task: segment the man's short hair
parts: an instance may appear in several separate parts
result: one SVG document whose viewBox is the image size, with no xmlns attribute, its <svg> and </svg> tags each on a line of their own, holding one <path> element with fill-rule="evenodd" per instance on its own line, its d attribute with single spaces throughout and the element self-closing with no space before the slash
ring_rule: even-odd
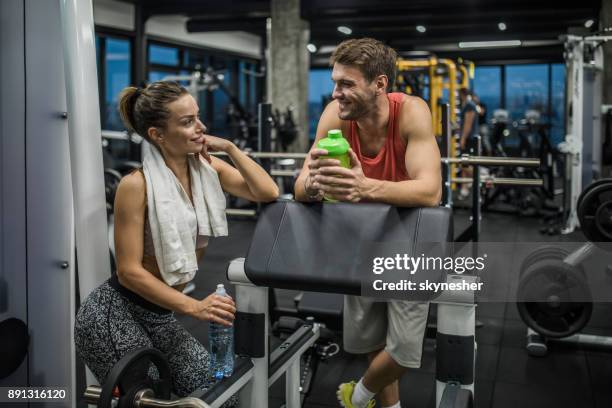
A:
<svg viewBox="0 0 612 408">
<path fill-rule="evenodd" d="M 352 39 L 346 40 L 339 44 L 331 56 L 330 61 L 331 67 L 335 63 L 356 67 L 361 71 L 368 82 L 372 82 L 378 75 L 386 75 L 388 79 L 388 84 L 387 91 L 392 90 L 396 75 L 396 66 L 397 54 L 395 50 L 379 41 L 372 38 L 364 38 L 360 39 Z"/>
<path fill-rule="evenodd" d="M 465 87 L 461 87 L 459 90 L 459 94 L 462 96 L 466 97 L 470 95 L 471 93 L 469 89 Z"/>
</svg>

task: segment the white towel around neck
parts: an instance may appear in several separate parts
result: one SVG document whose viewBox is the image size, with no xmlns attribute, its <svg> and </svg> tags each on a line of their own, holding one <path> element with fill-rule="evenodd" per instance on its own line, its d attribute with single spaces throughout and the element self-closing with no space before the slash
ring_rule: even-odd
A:
<svg viewBox="0 0 612 408">
<path fill-rule="evenodd" d="M 197 238 L 193 233 L 184 214 L 195 209 L 198 236 L 224 236 L 228 234 L 227 220 L 225 215 L 226 201 L 217 173 L 212 166 L 195 155 L 189 155 L 188 160 L 191 182 L 193 205 L 175 175 L 167 166 L 160 151 L 153 145 L 143 140 L 143 172 L 146 180 L 148 217 L 156 257 L 161 276 L 168 285 L 172 286 L 190 281 L 194 276 L 198 268 L 198 264 L 195 251 Z"/>
</svg>

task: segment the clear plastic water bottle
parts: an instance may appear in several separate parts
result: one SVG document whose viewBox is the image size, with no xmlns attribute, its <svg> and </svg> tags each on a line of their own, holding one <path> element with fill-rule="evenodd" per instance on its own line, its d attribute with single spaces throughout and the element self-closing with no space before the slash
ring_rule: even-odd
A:
<svg viewBox="0 0 612 408">
<path fill-rule="evenodd" d="M 234 363 L 233 328 L 216 323 L 210 321 L 209 326 L 209 347 L 211 362 L 210 368 L 213 381 L 218 381 L 225 377 L 229 377 L 233 373 Z M 223 283 L 218 285 L 215 293 L 220 296 L 227 296 Z"/>
</svg>

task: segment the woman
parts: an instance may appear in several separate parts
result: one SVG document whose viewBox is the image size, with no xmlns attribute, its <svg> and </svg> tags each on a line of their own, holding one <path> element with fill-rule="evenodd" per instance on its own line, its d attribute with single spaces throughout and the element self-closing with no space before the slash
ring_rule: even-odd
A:
<svg viewBox="0 0 612 408">
<path fill-rule="evenodd" d="M 185 89 L 173 82 L 155 82 L 143 89 L 128 87 L 120 95 L 120 113 L 125 126 L 145 138 L 143 168 L 124 177 L 118 187 L 115 200 L 115 245 L 118 273 L 90 294 L 79 310 L 75 326 L 75 341 L 79 355 L 102 384 L 115 363 L 131 350 L 143 347 L 153 347 L 163 352 L 167 357 L 172 371 L 173 391 L 177 396 L 185 396 L 197 389 L 205 387 L 208 377 L 209 355 L 204 347 L 176 321 L 173 312 L 189 315 L 200 320 L 232 325 L 236 306 L 231 298 L 212 294 L 201 301 L 184 295 L 182 291 L 186 283 L 193 278 L 210 236 L 227 235 L 223 191 L 256 202 L 274 201 L 278 195 L 278 187 L 263 169 L 239 150 L 232 142 L 206 134 L 206 126 L 200 121 L 197 103 Z M 236 167 L 209 155 L 208 151 L 226 152 Z"/>
</svg>

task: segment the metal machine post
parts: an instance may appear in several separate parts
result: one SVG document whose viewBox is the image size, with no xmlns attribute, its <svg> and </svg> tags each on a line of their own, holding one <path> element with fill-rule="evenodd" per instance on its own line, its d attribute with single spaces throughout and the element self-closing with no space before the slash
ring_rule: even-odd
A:
<svg viewBox="0 0 612 408">
<path fill-rule="evenodd" d="M 436 407 L 439 407 L 444 391 L 449 384 L 455 384 L 474 393 L 476 347 L 475 336 L 475 327 L 476 321 L 475 317 L 476 307 L 474 303 L 474 292 L 469 290 L 461 291 L 446 291 L 434 301 L 438 304 L 436 347 L 437 356 L 436 373 Z M 448 277 L 448 282 L 457 282 L 462 280 L 469 283 L 478 282 L 478 276 L 452 275 Z"/>
<path fill-rule="evenodd" d="M 268 370 L 269 366 L 268 341 L 269 318 L 268 287 L 258 287 L 252 284 L 246 276 L 244 269 L 244 259 L 232 261 L 228 270 L 228 279 L 235 284 L 236 302 L 236 306 L 237 312 L 260 315 L 263 314 L 265 319 L 264 332 L 264 357 L 251 358 L 254 366 L 253 379 L 246 384 L 241 390 L 239 396 L 240 400 L 244 406 L 251 407 L 266 407 L 268 404 Z"/>
</svg>

